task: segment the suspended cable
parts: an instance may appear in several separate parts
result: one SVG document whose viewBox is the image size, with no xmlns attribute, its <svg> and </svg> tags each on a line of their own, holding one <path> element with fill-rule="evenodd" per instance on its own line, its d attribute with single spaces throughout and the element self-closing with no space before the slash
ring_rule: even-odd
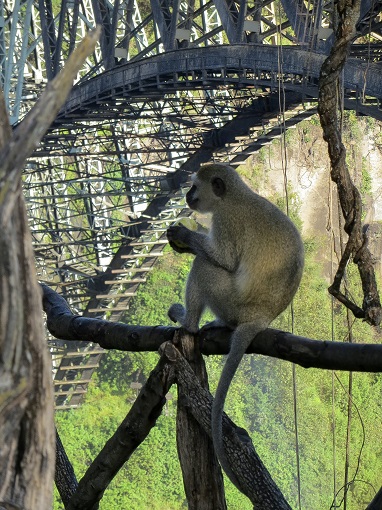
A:
<svg viewBox="0 0 382 510">
<path fill-rule="evenodd" d="M 331 376 L 331 388 L 332 392 L 331 396 L 332 432 L 332 456 L 333 478 L 333 501 L 332 506 L 336 507 L 336 489 L 337 485 L 336 474 L 337 470 L 336 447 L 336 430 L 335 407 L 335 373 L 332 369 Z M 332 182 L 329 174 L 329 194 L 328 198 L 329 204 L 329 221 L 330 243 L 331 260 L 330 269 L 330 281 L 333 281 L 333 256 L 335 249 L 335 239 L 333 225 L 333 203 Z M 330 295 L 331 299 L 331 340 L 335 342 L 334 303 L 334 297 Z"/>
<path fill-rule="evenodd" d="M 279 41 L 278 48 L 278 88 L 279 110 L 279 121 L 281 132 L 281 160 L 283 173 L 284 189 L 286 205 L 286 212 L 288 216 L 290 215 L 289 204 L 287 165 L 286 136 L 285 109 L 285 90 L 283 78 L 283 72 L 282 63 L 283 57 L 282 53 L 281 24 L 277 24 Z M 293 362 L 292 367 L 292 379 L 293 401 L 293 405 L 295 432 L 295 445 L 296 459 L 297 483 L 298 509 L 301 510 L 301 479 L 300 458 L 299 439 L 297 393 L 297 383 L 296 366 Z M 293 299 L 290 305 L 291 328 L 291 332 L 294 333 L 294 310 Z M 281 20 L 281 9 L 279 3 L 279 20 Z"/>
<path fill-rule="evenodd" d="M 348 397 L 352 402 L 352 406 L 356 411 L 357 414 L 360 421 L 362 432 L 362 440 L 357 460 L 357 466 L 354 474 L 352 479 L 347 481 L 347 485 L 342 486 L 335 494 L 335 498 L 337 497 L 341 490 L 344 490 L 344 494 L 342 499 L 335 505 L 334 500 L 329 510 L 341 507 L 346 500 L 346 496 L 351 486 L 356 482 L 362 482 L 371 486 L 376 494 L 376 490 L 371 483 L 361 479 L 357 479 L 358 471 L 359 473 L 361 459 L 363 450 L 366 440 L 366 433 L 364 423 L 359 409 L 357 405 L 340 379 L 336 373 L 334 373 L 336 379 L 341 386 L 343 390 Z M 355 320 L 353 318 L 353 323 Z"/>
<path fill-rule="evenodd" d="M 343 498 L 344 510 L 347 510 L 348 499 L 347 499 L 349 483 L 350 450 L 351 429 L 352 417 L 352 400 L 353 380 L 353 376 L 352 372 L 349 372 L 348 384 L 347 423 L 346 433 L 345 454 L 344 479 L 344 496 Z M 338 86 L 338 92 L 340 112 L 340 134 L 342 140 L 344 115 L 344 72 L 343 70 L 340 77 L 340 82 Z M 353 339 L 351 323 L 350 311 L 347 307 L 346 312 L 346 319 L 348 334 L 347 342 L 353 343 Z M 343 254 L 342 227 L 340 205 L 338 200 L 338 215 L 339 221 L 340 241 L 341 257 Z M 345 284 L 344 292 L 346 297 L 348 297 L 347 278 L 347 272 L 345 268 L 344 277 L 344 286 Z"/>
</svg>

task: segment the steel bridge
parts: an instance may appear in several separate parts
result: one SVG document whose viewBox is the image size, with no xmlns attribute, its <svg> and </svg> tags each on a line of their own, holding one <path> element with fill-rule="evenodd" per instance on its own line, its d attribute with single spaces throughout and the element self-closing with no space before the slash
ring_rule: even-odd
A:
<svg viewBox="0 0 382 510">
<path fill-rule="evenodd" d="M 105 0 L 0 0 L 0 77 L 12 122 L 15 126 L 25 116 L 48 81 L 55 76 L 86 31 L 99 24 L 103 27 L 100 44 L 79 73 L 77 83 L 57 119 L 28 163 L 24 176 L 24 184 L 40 280 L 49 284 L 66 298 L 75 312 L 86 316 L 121 320 L 138 288 L 163 252 L 166 228 L 177 216 L 186 214 L 183 188 L 192 172 L 202 163 L 212 159 L 229 162 L 236 167 L 288 128 L 315 113 L 319 70 L 331 47 L 336 21 L 334 2 L 321 0 Z M 345 107 L 355 109 L 360 114 L 382 119 L 382 0 L 363 0 L 358 27 L 359 33 L 344 72 Z M 50 345 L 54 361 L 56 408 L 76 407 L 80 403 L 92 373 L 97 367 L 102 352 L 92 345 L 69 345 L 59 340 L 51 340 Z"/>
</svg>

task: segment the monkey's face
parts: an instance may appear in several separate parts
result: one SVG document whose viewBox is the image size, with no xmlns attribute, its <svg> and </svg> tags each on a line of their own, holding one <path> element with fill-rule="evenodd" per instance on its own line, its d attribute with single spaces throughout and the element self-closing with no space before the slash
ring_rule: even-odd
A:
<svg viewBox="0 0 382 510">
<path fill-rule="evenodd" d="M 223 180 L 219 177 L 208 178 L 207 180 L 199 178 L 197 173 L 192 176 L 193 185 L 186 195 L 186 200 L 189 207 L 193 210 L 203 213 L 210 212 L 214 212 L 220 203 L 225 193 L 225 185 Z"/>
</svg>

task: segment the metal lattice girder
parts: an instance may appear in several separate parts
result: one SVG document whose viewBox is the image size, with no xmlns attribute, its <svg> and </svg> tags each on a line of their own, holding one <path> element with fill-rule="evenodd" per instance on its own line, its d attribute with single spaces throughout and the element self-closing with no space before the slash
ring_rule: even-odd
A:
<svg viewBox="0 0 382 510">
<path fill-rule="evenodd" d="M 134 0 L 121 0 L 113 2 L 106 0 L 62 0 L 60 6 L 50 0 L 0 0 L 0 61 L 1 79 L 13 122 L 24 115 L 38 94 L 41 83 L 54 76 L 87 30 L 99 23 L 103 28 L 100 46 L 88 60 L 79 74 L 79 79 L 87 80 L 89 75 L 111 69 L 120 64 L 135 61 L 164 52 L 189 47 L 202 47 L 226 43 L 301 44 L 312 50 L 327 52 L 333 30 L 331 2 L 305 2 L 301 0 L 282 0 L 281 4 L 264 0 L 212 0 L 151 0 L 151 4 Z M 359 28 L 362 35 L 371 34 L 371 45 L 363 46 L 364 56 L 380 59 L 381 22 L 381 1 L 363 0 Z M 357 56 L 363 49 L 357 46 Z"/>
<path fill-rule="evenodd" d="M 279 48 L 268 45 L 231 45 L 231 46 L 200 48 L 179 50 L 173 54 L 171 60 L 164 54 L 144 60 L 144 64 L 134 63 L 116 68 L 82 84 L 74 89 L 59 115 L 55 125 L 62 123 L 79 122 L 83 119 L 102 118 L 106 119 L 119 118 L 142 118 L 155 108 L 154 103 L 174 91 L 191 90 L 215 90 L 224 87 L 231 89 L 247 87 L 247 94 L 254 95 L 264 87 L 277 90 L 282 75 L 283 87 L 309 91 L 309 86 L 316 87 L 320 69 L 326 55 L 314 53 L 292 46 L 284 47 L 282 51 L 282 69 L 279 62 Z M 380 65 L 349 58 L 345 67 L 343 80 L 346 89 L 355 91 L 364 89 L 366 94 L 375 98 L 382 98 Z M 225 108 L 227 113 L 235 110 L 235 106 L 225 100 L 225 106 L 215 108 L 212 115 L 216 116 L 221 108 Z M 151 107 L 147 108 L 151 96 L 155 98 Z M 178 108 L 179 121 L 184 112 Z M 145 103 L 145 108 L 139 107 L 139 102 Z M 193 96 L 193 101 L 198 102 L 198 98 Z M 137 100 L 136 107 L 132 105 Z"/>
<path fill-rule="evenodd" d="M 237 165 L 285 129 L 314 113 L 319 68 L 329 48 L 333 27 L 332 4 L 324 2 L 239 0 L 118 0 L 62 0 L 60 4 L 51 0 L 0 0 L 0 72 L 13 123 L 24 116 L 46 82 L 57 74 L 70 53 L 86 31 L 99 23 L 103 28 L 101 44 L 79 72 L 77 85 L 54 125 L 30 161 L 23 178 L 40 279 L 52 285 L 65 296 L 76 313 L 118 320 L 128 307 L 130 300 L 163 251 L 166 227 L 178 216 L 185 214 L 183 185 L 200 164 L 214 158 Z M 356 105 L 358 111 L 380 117 L 380 3 L 364 0 L 359 25 L 361 33 L 369 38 L 367 46 L 362 38 L 352 49 L 354 58 L 345 70 L 345 106 Z M 80 401 L 101 354 L 91 346 L 73 346 L 56 340 L 51 344 L 54 355 L 56 401 L 57 407 L 76 406 Z M 285 110 L 281 119 L 279 99 L 281 91 L 285 99 Z"/>
</svg>

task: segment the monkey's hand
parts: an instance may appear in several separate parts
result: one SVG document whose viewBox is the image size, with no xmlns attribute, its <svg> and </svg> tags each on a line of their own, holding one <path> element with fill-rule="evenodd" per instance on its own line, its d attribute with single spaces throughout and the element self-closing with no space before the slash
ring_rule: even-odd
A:
<svg viewBox="0 0 382 510">
<path fill-rule="evenodd" d="M 189 240 L 192 232 L 188 229 L 182 225 L 177 226 L 170 226 L 167 231 L 167 236 L 170 245 L 173 249 L 179 253 L 194 253 L 194 251 L 190 248 L 189 244 Z"/>
</svg>

